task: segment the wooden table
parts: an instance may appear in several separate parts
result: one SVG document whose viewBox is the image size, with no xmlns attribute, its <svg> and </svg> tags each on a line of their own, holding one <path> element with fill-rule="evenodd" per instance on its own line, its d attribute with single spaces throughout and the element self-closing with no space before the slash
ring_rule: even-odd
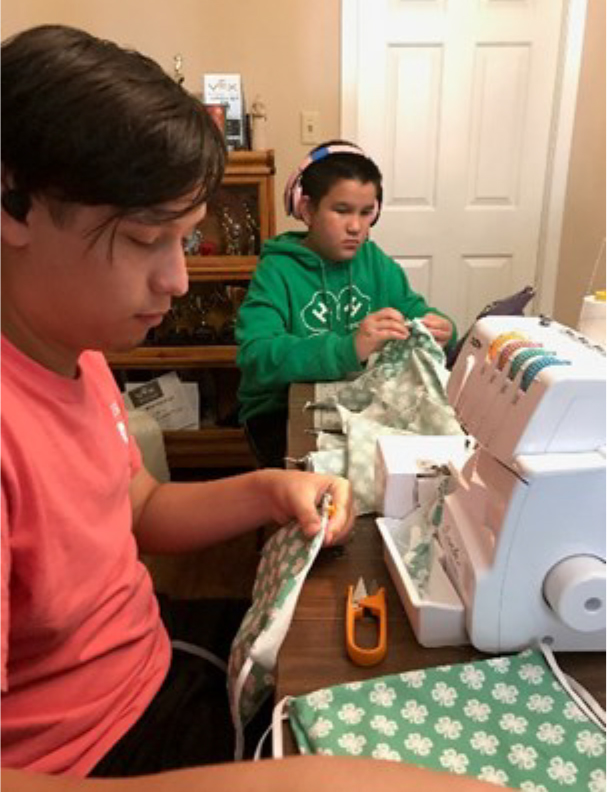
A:
<svg viewBox="0 0 607 792">
<path fill-rule="evenodd" d="M 464 662 L 486 656 L 469 646 L 459 647 L 425 648 L 417 642 L 384 562 L 381 539 L 372 517 L 357 518 L 352 538 L 342 551 L 331 549 L 323 550 L 309 573 L 299 598 L 294 618 L 278 658 L 276 700 L 286 695 L 301 695 L 325 686 L 442 664 Z M 374 580 L 386 589 L 388 613 L 388 653 L 380 664 L 370 668 L 362 668 L 353 664 L 346 655 L 344 617 L 347 586 L 355 583 L 361 575 L 368 582 Z M 557 660 L 563 669 L 591 692 L 600 703 L 605 707 L 605 653 L 560 653 Z M 302 405 L 312 397 L 313 385 L 297 385 L 291 387 L 289 434 L 289 456 L 298 458 L 314 447 L 314 436 L 303 431 L 312 424 L 309 414 L 302 412 Z"/>
</svg>

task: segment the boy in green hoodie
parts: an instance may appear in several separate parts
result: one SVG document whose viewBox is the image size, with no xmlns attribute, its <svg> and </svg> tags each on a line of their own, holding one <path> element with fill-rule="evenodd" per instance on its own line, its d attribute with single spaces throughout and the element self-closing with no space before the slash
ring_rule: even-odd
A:
<svg viewBox="0 0 607 792">
<path fill-rule="evenodd" d="M 237 319 L 237 339 L 240 345 L 237 362 L 242 374 L 239 391 L 240 415 L 254 454 L 262 467 L 283 467 L 285 457 L 288 389 L 291 382 L 339 380 L 363 370 L 366 360 L 388 340 L 408 337 L 407 320 L 419 317 L 442 347 L 456 343 L 455 324 L 412 290 L 401 267 L 368 238 L 369 230 L 379 217 L 382 197 L 382 176 L 376 164 L 357 146 L 344 141 L 332 141 L 315 148 L 288 180 L 284 193 L 286 213 L 306 223 L 307 232 L 286 232 L 267 242 Z"/>
</svg>

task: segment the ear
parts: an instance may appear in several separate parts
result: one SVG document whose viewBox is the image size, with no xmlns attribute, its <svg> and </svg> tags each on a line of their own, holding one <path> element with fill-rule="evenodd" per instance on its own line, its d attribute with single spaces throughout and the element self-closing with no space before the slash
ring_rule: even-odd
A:
<svg viewBox="0 0 607 792">
<path fill-rule="evenodd" d="M 299 206 L 299 212 L 303 221 L 308 227 L 311 225 L 316 208 L 310 197 L 306 195 L 302 195 Z"/>
<path fill-rule="evenodd" d="M 3 167 L 2 172 L 1 197 L 1 225 L 2 241 L 14 247 L 24 247 L 29 240 L 29 230 L 27 218 L 31 205 L 29 195 L 13 188 L 13 180 Z"/>
<path fill-rule="evenodd" d="M 27 217 L 23 220 L 18 220 L 10 213 L 5 208 L 3 203 L 1 213 L 1 233 L 2 241 L 12 247 L 19 248 L 25 247 L 29 243 L 30 237 L 30 229 Z"/>
</svg>

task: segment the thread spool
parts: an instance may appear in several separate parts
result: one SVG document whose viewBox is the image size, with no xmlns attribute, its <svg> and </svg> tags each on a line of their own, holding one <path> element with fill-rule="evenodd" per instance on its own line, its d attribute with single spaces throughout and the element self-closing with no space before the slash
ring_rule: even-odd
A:
<svg viewBox="0 0 607 792">
<path fill-rule="evenodd" d="M 578 327 L 579 331 L 584 335 L 595 342 L 605 346 L 606 340 L 606 310 L 605 291 L 598 291 L 591 295 L 584 296 Z"/>
</svg>

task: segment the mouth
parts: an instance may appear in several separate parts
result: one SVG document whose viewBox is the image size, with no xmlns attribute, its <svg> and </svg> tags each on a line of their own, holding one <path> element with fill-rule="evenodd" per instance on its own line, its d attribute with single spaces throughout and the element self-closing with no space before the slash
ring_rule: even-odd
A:
<svg viewBox="0 0 607 792">
<path fill-rule="evenodd" d="M 153 313 L 136 314 L 135 318 L 139 321 L 149 327 L 157 326 L 161 324 L 165 316 L 165 312 L 157 312 Z"/>
</svg>

